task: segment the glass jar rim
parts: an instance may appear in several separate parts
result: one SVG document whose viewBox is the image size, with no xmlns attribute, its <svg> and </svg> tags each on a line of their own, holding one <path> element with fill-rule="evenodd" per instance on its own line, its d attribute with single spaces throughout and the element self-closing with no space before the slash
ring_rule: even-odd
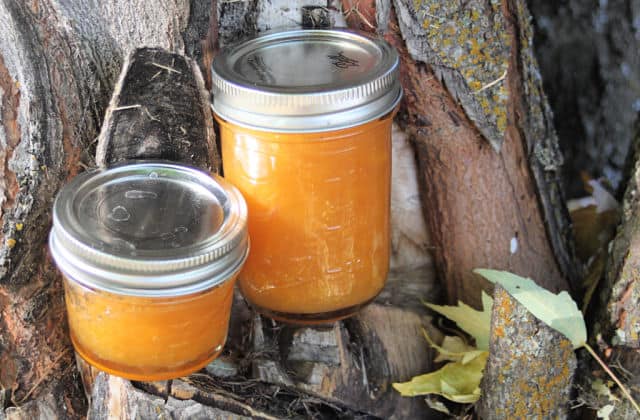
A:
<svg viewBox="0 0 640 420">
<path fill-rule="evenodd" d="M 188 166 L 165 162 L 131 162 L 114 167 L 83 173 L 62 188 L 56 198 L 53 209 L 53 224 L 49 239 L 49 246 L 55 262 L 66 276 L 89 287 L 120 294 L 140 296 L 171 296 L 194 293 L 211 288 L 225 281 L 239 270 L 247 256 L 249 245 L 247 230 L 247 206 L 239 191 L 220 177 Z"/>
<path fill-rule="evenodd" d="M 277 132 L 321 132 L 353 127 L 376 119 L 395 109 L 402 97 L 402 90 L 399 80 L 399 57 L 397 51 L 383 39 L 372 34 L 340 28 L 316 30 L 302 29 L 269 32 L 222 50 L 213 60 L 211 106 L 217 115 L 235 124 L 258 130 Z"/>
</svg>

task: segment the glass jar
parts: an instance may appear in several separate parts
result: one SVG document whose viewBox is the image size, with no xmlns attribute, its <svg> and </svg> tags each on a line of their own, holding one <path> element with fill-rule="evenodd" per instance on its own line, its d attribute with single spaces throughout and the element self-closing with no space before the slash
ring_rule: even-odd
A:
<svg viewBox="0 0 640 420">
<path fill-rule="evenodd" d="M 90 364 L 109 373 L 135 380 L 162 380 L 182 376 L 202 368 L 220 353 L 226 340 L 235 280 L 248 252 L 246 203 L 238 191 L 219 177 L 192 168 L 166 163 L 137 163 L 81 174 L 60 190 L 54 205 L 52 229 L 49 242 L 52 255 L 64 278 L 67 311 L 72 342 L 78 354 Z"/>
<path fill-rule="evenodd" d="M 348 317 L 374 299 L 384 286 L 389 266 L 390 238 L 391 122 L 402 93 L 398 78 L 398 55 L 392 47 L 380 39 L 345 30 L 296 30 L 265 35 L 222 51 L 213 62 L 212 107 L 219 125 L 225 177 L 243 192 L 249 208 L 249 232 L 252 239 L 252 252 L 239 277 L 240 290 L 251 305 L 266 316 L 292 323 L 321 323 Z"/>
</svg>

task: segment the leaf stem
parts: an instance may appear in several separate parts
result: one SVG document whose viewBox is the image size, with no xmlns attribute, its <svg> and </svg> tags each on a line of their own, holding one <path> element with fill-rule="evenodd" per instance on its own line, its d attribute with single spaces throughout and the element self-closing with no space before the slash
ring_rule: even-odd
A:
<svg viewBox="0 0 640 420">
<path fill-rule="evenodd" d="M 588 344 L 584 342 L 584 346 L 591 355 L 600 365 L 605 371 L 614 381 L 619 387 L 625 396 L 629 401 L 638 413 L 640 413 L 640 407 L 628 390 L 622 383 L 619 379 L 600 357 L 597 354 L 593 348 Z"/>
</svg>

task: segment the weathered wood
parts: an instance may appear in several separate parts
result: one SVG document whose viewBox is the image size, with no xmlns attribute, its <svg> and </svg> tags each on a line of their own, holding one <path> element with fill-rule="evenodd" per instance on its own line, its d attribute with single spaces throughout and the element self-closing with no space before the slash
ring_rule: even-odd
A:
<svg viewBox="0 0 640 420">
<path fill-rule="evenodd" d="M 38 410 L 43 416 L 73 418 L 84 416 L 86 408 L 73 366 L 73 353 L 68 339 L 60 278 L 47 255 L 46 240 L 50 224 L 50 210 L 54 195 L 61 185 L 84 168 L 94 165 L 92 152 L 103 115 L 123 59 L 131 48 L 140 45 L 155 46 L 181 50 L 200 42 L 195 36 L 182 36 L 201 24 L 190 18 L 190 10 L 207 10 L 195 7 L 207 1 L 194 0 L 82 2 L 66 0 L 36 0 L 32 1 L 0 0 L 0 109 L 0 284 L 0 393 L 6 396 L 0 405 L 0 418 L 6 409 L 14 417 L 35 418 Z"/>
<path fill-rule="evenodd" d="M 181 55 L 169 54 L 158 48 L 145 48 L 134 51 L 125 61 L 121 77 L 116 85 L 97 144 L 96 162 L 99 166 L 137 159 L 155 159 L 177 161 L 218 172 L 220 161 L 215 144 L 215 135 L 211 118 L 205 118 L 210 112 L 209 101 L 200 70 L 195 62 Z"/>
<path fill-rule="evenodd" d="M 88 420 L 116 419 L 127 420 L 165 418 L 178 420 L 189 419 L 237 420 L 255 418 L 241 415 L 237 415 L 190 400 L 179 400 L 169 396 L 165 398 L 155 396 L 135 388 L 130 382 L 120 378 L 101 373 L 96 378 L 92 394 L 92 404 L 88 413 Z"/>
<path fill-rule="evenodd" d="M 509 295 L 502 287 L 496 286 L 494 292 L 494 304 L 492 314 L 489 356 L 481 384 L 482 394 L 479 406 L 479 414 L 484 419 L 520 419 L 567 418 L 573 377 L 577 362 L 571 342 L 558 332 L 552 329 L 537 319 L 523 306 Z"/>
<path fill-rule="evenodd" d="M 418 156 L 423 207 L 430 232 L 436 266 L 441 278 L 445 283 L 449 300 L 454 302 L 459 299 L 479 306 L 480 288 L 489 286 L 470 272 L 475 268 L 484 267 L 504 269 L 535 279 L 550 290 L 569 289 L 567 278 L 576 279 L 576 269 L 569 237 L 569 224 L 560 187 L 557 183 L 559 164 L 556 143 L 539 79 L 535 79 L 535 61 L 531 55 L 526 11 L 522 2 L 508 2 L 509 7 L 497 7 L 495 2 L 468 2 L 448 14 L 438 10 L 442 2 L 421 2 L 395 1 L 396 18 L 391 19 L 385 37 L 401 51 L 401 74 L 406 96 L 399 117 L 415 144 Z M 498 154 L 488 143 L 459 100 L 461 84 L 495 91 L 484 113 L 505 113 L 505 140 Z M 487 19 L 506 28 L 500 39 L 504 46 L 488 46 L 502 52 L 495 57 L 485 57 L 486 52 L 477 51 L 473 46 L 481 33 L 491 34 L 496 28 L 487 24 Z M 508 68 L 506 76 L 489 82 L 476 73 L 464 73 L 464 62 L 486 62 L 489 70 Z M 450 52 L 446 40 L 464 48 L 462 52 L 469 57 L 462 63 L 442 63 L 442 57 Z M 449 33 L 459 22 L 467 22 L 468 31 Z M 352 25 L 366 29 L 359 14 L 353 13 Z M 377 14 L 361 10 L 360 15 L 373 16 Z M 458 36 L 463 37 L 463 43 L 452 39 Z"/>
</svg>

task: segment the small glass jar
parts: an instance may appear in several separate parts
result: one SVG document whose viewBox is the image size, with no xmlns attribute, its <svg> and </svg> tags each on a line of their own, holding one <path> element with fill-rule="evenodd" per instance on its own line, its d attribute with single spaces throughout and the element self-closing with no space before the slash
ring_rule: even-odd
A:
<svg viewBox="0 0 640 420">
<path fill-rule="evenodd" d="M 374 299 L 384 286 L 389 266 L 391 143 L 392 118 L 402 95 L 398 77 L 399 60 L 396 51 L 383 40 L 347 30 L 296 30 L 265 35 L 222 51 L 214 60 L 212 67 L 212 107 L 219 125 L 225 177 L 240 189 L 247 200 L 252 251 L 239 277 L 241 291 L 250 304 L 264 315 L 291 323 L 322 323 L 348 317 Z"/>
<path fill-rule="evenodd" d="M 196 169 L 168 163 L 137 163 L 81 174 L 60 190 L 54 205 L 52 229 L 49 242 L 52 255 L 65 280 L 65 298 L 72 342 L 78 354 L 90 364 L 106 372 L 134 380 L 163 380 L 182 376 L 202 368 L 220 353 L 226 340 L 235 280 L 248 254 L 247 210 L 245 201 L 237 190 L 220 178 Z"/>
</svg>

